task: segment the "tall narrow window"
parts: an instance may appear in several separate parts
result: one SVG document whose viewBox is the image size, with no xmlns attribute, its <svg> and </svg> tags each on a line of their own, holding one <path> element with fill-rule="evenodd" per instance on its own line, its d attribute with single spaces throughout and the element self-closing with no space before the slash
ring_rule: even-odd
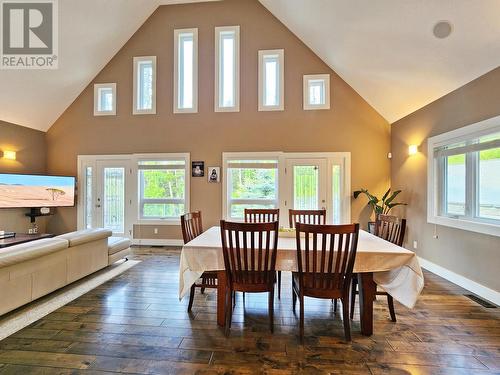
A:
<svg viewBox="0 0 500 375">
<path fill-rule="evenodd" d="M 215 27 L 215 47 L 216 45 L 215 56 L 216 60 L 215 65 L 215 112 L 239 112 L 239 52 L 240 48 L 239 43 L 239 38 L 240 30 L 239 26 L 232 26 L 228 27 Z"/>
<path fill-rule="evenodd" d="M 116 83 L 105 83 L 101 84 L 94 84 L 94 116 L 116 115 Z"/>
<path fill-rule="evenodd" d="M 134 93 L 133 98 L 133 114 L 156 114 L 156 56 L 149 56 L 147 57 L 134 57 L 134 78 L 133 89 Z"/>
<path fill-rule="evenodd" d="M 259 51 L 259 111 L 265 111 L 284 110 L 284 50 L 280 49 L 281 50 L 269 50 Z"/>
<path fill-rule="evenodd" d="M 198 29 L 180 29 L 174 31 L 174 113 L 196 113 L 198 109 Z"/>
</svg>

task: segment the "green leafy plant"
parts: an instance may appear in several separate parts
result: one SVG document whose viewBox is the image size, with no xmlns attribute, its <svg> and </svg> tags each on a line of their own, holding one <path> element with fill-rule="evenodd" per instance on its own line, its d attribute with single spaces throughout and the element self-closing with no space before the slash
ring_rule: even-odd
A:
<svg viewBox="0 0 500 375">
<path fill-rule="evenodd" d="M 391 193 L 390 187 L 381 199 L 380 199 L 374 195 L 370 194 L 367 189 L 363 189 L 354 191 L 353 195 L 356 200 L 360 194 L 364 194 L 368 199 L 368 205 L 372 207 L 373 210 L 377 216 L 381 214 L 388 214 L 392 208 L 401 205 L 407 205 L 406 203 L 398 202 L 394 202 L 394 200 L 402 190 L 396 190 Z"/>
</svg>

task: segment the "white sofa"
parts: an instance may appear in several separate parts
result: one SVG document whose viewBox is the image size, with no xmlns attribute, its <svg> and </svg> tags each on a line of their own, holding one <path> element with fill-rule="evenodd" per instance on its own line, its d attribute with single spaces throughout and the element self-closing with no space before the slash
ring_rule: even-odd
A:
<svg viewBox="0 0 500 375">
<path fill-rule="evenodd" d="M 111 240 L 111 231 L 103 229 L 90 229 L 70 233 L 47 239 L 43 239 L 9 247 L 0 251 L 0 315 L 10 311 L 54 291 L 105 267 L 117 260 L 127 256 L 130 252 L 130 240 L 120 238 Z M 111 250 L 115 252 L 110 255 Z"/>
</svg>

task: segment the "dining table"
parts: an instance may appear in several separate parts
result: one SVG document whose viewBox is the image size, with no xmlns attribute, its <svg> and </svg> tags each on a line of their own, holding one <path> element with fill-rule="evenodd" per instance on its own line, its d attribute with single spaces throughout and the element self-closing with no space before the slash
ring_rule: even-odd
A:
<svg viewBox="0 0 500 375">
<path fill-rule="evenodd" d="M 353 271 L 358 279 L 361 333 L 366 336 L 373 335 L 373 304 L 378 286 L 406 307 L 413 308 L 424 285 L 424 278 L 416 253 L 385 240 L 363 230 L 359 230 L 357 251 Z M 224 326 L 226 280 L 220 227 L 214 226 L 183 246 L 180 257 L 179 280 L 179 299 L 188 294 L 193 283 L 206 271 L 217 271 L 218 278 L 217 285 L 217 322 L 220 326 Z M 297 272 L 297 244 L 295 235 L 288 233 L 278 234 L 276 265 L 276 271 Z"/>
</svg>

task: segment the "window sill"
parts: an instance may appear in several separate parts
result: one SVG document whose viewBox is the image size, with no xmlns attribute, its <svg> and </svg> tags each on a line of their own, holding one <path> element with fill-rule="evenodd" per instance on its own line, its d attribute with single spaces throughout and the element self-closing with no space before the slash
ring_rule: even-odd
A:
<svg viewBox="0 0 500 375">
<path fill-rule="evenodd" d="M 429 223 L 441 225 L 474 232 L 495 236 L 500 236 L 500 225 L 493 224 L 482 222 L 439 216 L 428 216 L 427 222 Z"/>
<path fill-rule="evenodd" d="M 136 225 L 169 225 L 180 226 L 181 224 L 180 219 L 141 219 L 137 220 Z"/>
</svg>

